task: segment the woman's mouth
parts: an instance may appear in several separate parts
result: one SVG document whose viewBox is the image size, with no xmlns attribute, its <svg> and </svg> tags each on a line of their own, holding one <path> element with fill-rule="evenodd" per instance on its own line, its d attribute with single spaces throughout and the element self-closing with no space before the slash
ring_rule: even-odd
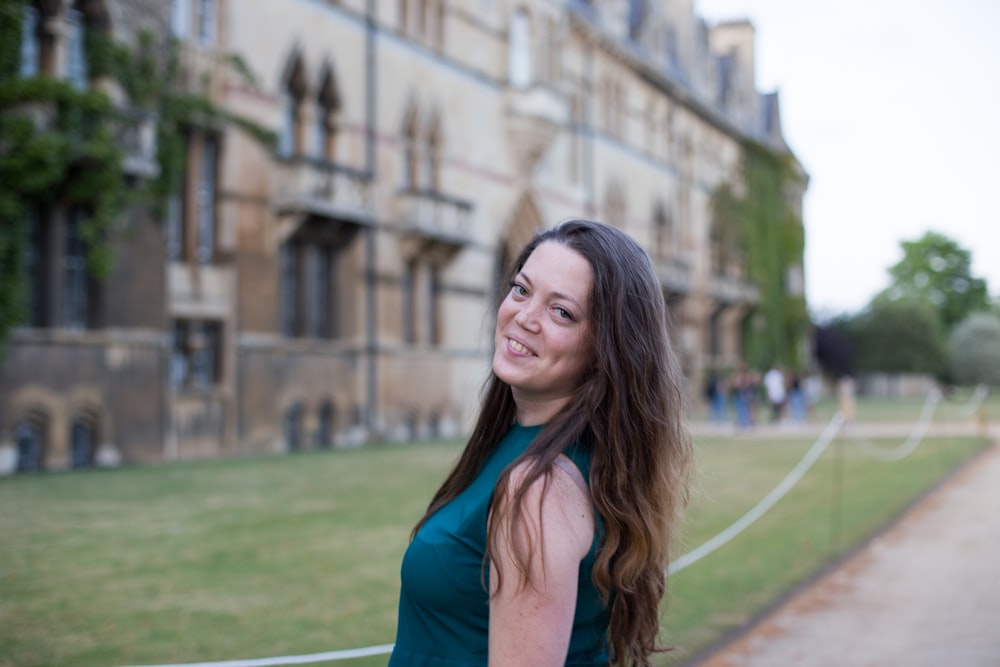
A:
<svg viewBox="0 0 1000 667">
<path fill-rule="evenodd" d="M 530 355 L 534 354 L 530 349 L 518 341 L 512 338 L 508 338 L 508 347 L 513 351 L 519 354 Z"/>
</svg>

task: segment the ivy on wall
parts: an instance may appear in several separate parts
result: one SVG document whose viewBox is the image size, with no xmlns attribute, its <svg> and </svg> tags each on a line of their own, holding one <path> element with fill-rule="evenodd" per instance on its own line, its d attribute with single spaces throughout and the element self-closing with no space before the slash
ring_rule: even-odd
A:
<svg viewBox="0 0 1000 667">
<path fill-rule="evenodd" d="M 69 82 L 46 75 L 20 77 L 20 48 L 24 0 L 0 0 L 0 184 L 0 324 L 0 355 L 10 329 L 26 320 L 27 284 L 24 269 L 28 241 L 26 218 L 34 206 L 55 201 L 87 212 L 80 231 L 86 244 L 88 271 L 97 278 L 107 277 L 112 267 L 111 241 L 115 223 L 128 206 L 141 202 L 152 203 L 161 218 L 167 198 L 180 190 L 184 166 L 184 133 L 188 127 L 218 127 L 233 123 L 266 146 L 275 145 L 274 132 L 215 106 L 205 95 L 180 86 L 179 44 L 172 40 L 156 40 L 151 33 L 141 33 L 134 48 L 115 42 L 104 31 L 88 28 L 85 32 L 85 51 L 91 80 L 112 79 L 120 85 L 133 108 L 131 113 L 114 105 L 102 90 L 76 90 Z M 135 109 L 156 119 L 158 177 L 127 187 L 122 170 L 124 155 L 117 145 L 114 132 Z M 249 72 L 238 58 L 232 58 L 233 70 L 249 78 Z"/>
<path fill-rule="evenodd" d="M 789 188 L 795 187 L 798 179 L 793 156 L 777 153 L 757 142 L 746 139 L 743 143 L 744 177 L 744 196 L 736 196 L 728 183 L 721 184 L 712 195 L 714 224 L 721 228 L 720 235 L 729 244 L 736 244 L 745 250 L 747 278 L 758 287 L 759 301 L 744 322 L 742 355 L 750 366 L 765 368 L 774 362 L 790 368 L 800 369 L 804 360 L 804 348 L 808 333 L 809 319 L 804 295 L 790 293 L 788 282 L 790 270 L 803 265 L 804 233 L 801 221 L 790 204 Z"/>
</svg>

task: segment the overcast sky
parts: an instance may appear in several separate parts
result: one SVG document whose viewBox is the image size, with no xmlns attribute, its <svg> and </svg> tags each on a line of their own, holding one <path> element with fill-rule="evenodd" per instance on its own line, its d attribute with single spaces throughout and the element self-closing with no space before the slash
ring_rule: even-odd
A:
<svg viewBox="0 0 1000 667">
<path fill-rule="evenodd" d="M 807 299 L 815 316 L 858 311 L 889 282 L 888 268 L 902 258 L 901 240 L 917 240 L 927 230 L 941 231 L 972 253 L 972 275 L 986 279 L 991 296 L 1000 296 L 1000 41 L 1000 0 L 839 0 L 695 0 L 695 13 L 711 21 L 748 17 L 755 26 L 758 90 L 779 90 L 784 135 L 812 178 L 805 201 Z"/>
</svg>

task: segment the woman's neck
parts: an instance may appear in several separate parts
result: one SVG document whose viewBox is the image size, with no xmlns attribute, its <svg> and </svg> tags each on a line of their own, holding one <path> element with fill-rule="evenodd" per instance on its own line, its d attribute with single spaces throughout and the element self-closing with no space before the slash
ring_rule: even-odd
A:
<svg viewBox="0 0 1000 667">
<path fill-rule="evenodd" d="M 525 397 L 518 397 L 515 392 L 516 416 L 517 422 L 523 426 L 534 426 L 548 423 L 568 402 L 569 397 L 562 397 L 554 399 L 533 400 Z"/>
</svg>

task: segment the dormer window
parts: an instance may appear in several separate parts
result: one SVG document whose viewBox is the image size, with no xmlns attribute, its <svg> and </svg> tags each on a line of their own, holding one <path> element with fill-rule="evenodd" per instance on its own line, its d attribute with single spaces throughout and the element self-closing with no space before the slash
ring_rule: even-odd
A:
<svg viewBox="0 0 1000 667">
<path fill-rule="evenodd" d="M 198 12 L 197 37 L 200 44 L 204 46 L 211 46 L 215 44 L 217 27 L 216 14 L 217 9 L 215 0 L 199 0 L 198 7 Z"/>
<path fill-rule="evenodd" d="M 190 35 L 192 23 L 192 11 L 191 0 L 171 0 L 171 28 L 173 36 L 182 41 L 187 39 Z"/>
<path fill-rule="evenodd" d="M 510 85 L 517 88 L 526 88 L 532 83 L 533 75 L 532 70 L 531 37 L 530 19 L 526 11 L 519 9 L 511 17 L 509 33 L 508 74 Z"/>
<path fill-rule="evenodd" d="M 194 37 L 201 46 L 212 46 L 216 43 L 217 23 L 217 4 L 215 0 L 171 0 L 171 27 L 173 35 L 178 39 L 183 41 Z"/>
</svg>

